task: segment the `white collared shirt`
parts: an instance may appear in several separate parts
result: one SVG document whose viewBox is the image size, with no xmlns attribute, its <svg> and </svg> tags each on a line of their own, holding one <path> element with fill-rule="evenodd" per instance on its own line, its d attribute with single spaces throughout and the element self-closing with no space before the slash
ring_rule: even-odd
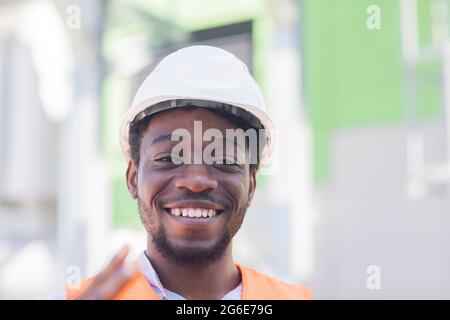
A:
<svg viewBox="0 0 450 320">
<path fill-rule="evenodd" d="M 145 253 L 146 252 L 142 252 L 139 257 L 139 261 L 142 273 L 145 277 L 153 289 L 162 300 L 186 300 L 184 297 L 163 287 L 156 272 L 150 262 Z M 242 291 L 242 284 L 240 283 L 236 288 L 230 291 L 223 296 L 221 300 L 240 300 Z"/>
</svg>

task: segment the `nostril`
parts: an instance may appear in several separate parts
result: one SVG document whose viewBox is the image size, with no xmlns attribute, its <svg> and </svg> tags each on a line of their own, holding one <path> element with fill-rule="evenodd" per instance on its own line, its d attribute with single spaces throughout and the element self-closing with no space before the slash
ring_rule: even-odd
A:
<svg viewBox="0 0 450 320">
<path fill-rule="evenodd" d="M 215 180 L 208 177 L 191 176 L 189 177 L 185 177 L 177 180 L 175 184 L 176 188 L 184 188 L 196 193 L 204 191 L 210 189 L 216 189 L 218 186 L 218 182 Z"/>
</svg>

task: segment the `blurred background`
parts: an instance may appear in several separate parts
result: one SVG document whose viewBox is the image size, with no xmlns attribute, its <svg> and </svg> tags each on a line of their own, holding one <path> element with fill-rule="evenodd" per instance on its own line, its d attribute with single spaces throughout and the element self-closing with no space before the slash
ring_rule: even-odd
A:
<svg viewBox="0 0 450 320">
<path fill-rule="evenodd" d="M 164 55 L 186 45 L 207 44 L 221 47 L 235 54 L 247 64 L 263 90 L 269 111 L 279 130 L 278 149 L 269 173 L 259 176 L 256 198 L 234 243 L 235 260 L 282 279 L 311 286 L 316 299 L 450 299 L 450 75 L 449 0 L 127 0 L 0 0 L 0 299 L 34 299 L 62 288 L 75 269 L 85 278 L 99 271 L 122 244 L 129 243 L 134 257 L 145 248 L 145 234 L 139 220 L 136 203 L 129 197 L 124 178 L 125 166 L 118 144 L 118 126 L 138 86 Z"/>
</svg>

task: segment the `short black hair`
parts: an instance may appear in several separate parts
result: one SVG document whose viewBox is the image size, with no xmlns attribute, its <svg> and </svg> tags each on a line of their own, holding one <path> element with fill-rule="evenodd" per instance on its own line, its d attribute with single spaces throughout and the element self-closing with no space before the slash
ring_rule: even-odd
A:
<svg viewBox="0 0 450 320">
<path fill-rule="evenodd" d="M 131 158 L 137 167 L 139 166 L 140 158 L 140 147 L 143 133 L 146 131 L 149 125 L 152 118 L 155 114 L 144 117 L 145 118 L 141 119 L 132 121 L 129 128 L 129 138 L 130 152 Z M 246 121 L 239 117 L 224 110 L 216 109 L 207 109 L 202 107 L 192 106 L 187 107 L 183 107 L 182 110 L 186 111 L 201 108 L 205 109 L 209 111 L 220 115 L 226 118 L 239 128 L 245 131 L 249 129 L 254 129 L 258 131 L 258 129 L 253 126 Z M 250 168 L 256 170 L 259 168 L 260 158 L 261 152 L 264 145 L 260 146 L 260 138 L 258 133 L 257 135 L 257 153 L 256 164 L 250 164 Z"/>
</svg>

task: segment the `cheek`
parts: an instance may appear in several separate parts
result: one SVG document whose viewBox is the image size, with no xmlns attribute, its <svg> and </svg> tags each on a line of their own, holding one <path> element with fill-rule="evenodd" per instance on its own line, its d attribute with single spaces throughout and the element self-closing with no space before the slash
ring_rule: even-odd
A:
<svg viewBox="0 0 450 320">
<path fill-rule="evenodd" d="M 248 201 L 249 197 L 249 180 L 245 179 L 241 176 L 232 179 L 228 179 L 227 182 L 224 183 L 225 187 L 228 191 L 236 203 L 237 208 L 235 209 L 239 209 L 246 205 Z"/>
<path fill-rule="evenodd" d="M 164 187 L 166 184 L 167 178 L 167 174 L 163 175 L 164 174 L 159 174 L 143 168 L 139 173 L 138 184 L 138 196 L 140 200 L 144 202 L 150 209 L 154 202 L 155 198 L 158 194 Z"/>
</svg>

